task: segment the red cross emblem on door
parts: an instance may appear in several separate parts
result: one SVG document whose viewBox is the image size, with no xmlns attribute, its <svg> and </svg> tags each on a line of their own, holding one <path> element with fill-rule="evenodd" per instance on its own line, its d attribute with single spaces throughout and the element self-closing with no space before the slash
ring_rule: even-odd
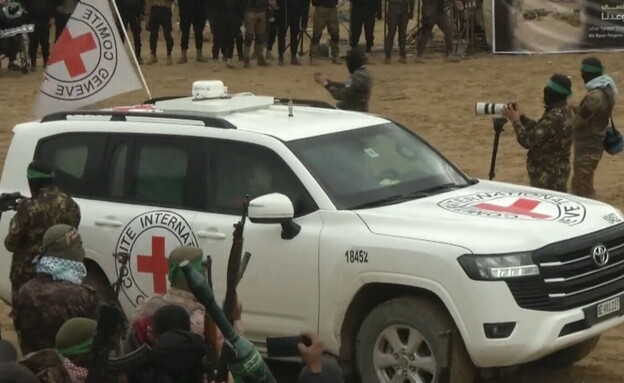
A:
<svg viewBox="0 0 624 383">
<path fill-rule="evenodd" d="M 153 286 L 154 292 L 158 294 L 164 294 L 167 290 L 167 277 L 169 269 L 167 258 L 165 256 L 165 238 L 163 237 L 154 236 L 152 239 L 152 255 L 137 255 L 137 268 L 139 272 L 149 273 L 152 274 Z"/>
</svg>

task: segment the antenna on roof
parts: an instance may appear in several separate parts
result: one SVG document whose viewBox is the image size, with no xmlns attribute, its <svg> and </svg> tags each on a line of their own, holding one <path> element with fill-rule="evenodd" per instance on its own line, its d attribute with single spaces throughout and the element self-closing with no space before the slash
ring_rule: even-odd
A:
<svg viewBox="0 0 624 383">
<path fill-rule="evenodd" d="M 293 117 L 293 100 L 291 99 L 289 99 L 288 105 L 289 117 Z"/>
</svg>

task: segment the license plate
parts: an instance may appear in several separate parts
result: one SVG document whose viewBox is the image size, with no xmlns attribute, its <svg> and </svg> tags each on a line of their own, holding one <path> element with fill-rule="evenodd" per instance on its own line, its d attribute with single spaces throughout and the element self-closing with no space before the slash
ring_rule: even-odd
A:
<svg viewBox="0 0 624 383">
<path fill-rule="evenodd" d="M 617 297 L 610 300 L 604 302 L 597 305 L 596 311 L 597 315 L 597 319 L 607 315 L 620 310 L 620 297 Z"/>
</svg>

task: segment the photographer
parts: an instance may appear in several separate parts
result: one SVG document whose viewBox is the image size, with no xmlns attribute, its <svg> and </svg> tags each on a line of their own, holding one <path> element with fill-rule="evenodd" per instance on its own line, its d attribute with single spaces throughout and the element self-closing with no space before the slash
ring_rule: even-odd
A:
<svg viewBox="0 0 624 383">
<path fill-rule="evenodd" d="M 301 371 L 298 378 L 298 383 L 342 383 L 343 379 L 342 370 L 336 362 L 329 358 L 323 358 L 323 346 L 320 340 L 317 336 L 310 334 L 301 335 L 311 340 L 311 344 L 308 346 L 300 342 L 298 346 L 299 352 L 305 365 Z"/>
<path fill-rule="evenodd" d="M 567 103 L 567 99 L 572 93 L 570 80 L 566 75 L 554 74 L 549 80 L 544 90 L 545 113 L 539 121 L 532 120 L 525 116 L 516 103 L 508 103 L 503 110 L 504 116 L 512 122 L 519 144 L 528 149 L 527 158 L 527 169 L 531 186 L 546 189 L 563 192 L 567 192 L 567 183 L 570 172 L 570 152 L 575 121 L 575 112 Z"/>
</svg>

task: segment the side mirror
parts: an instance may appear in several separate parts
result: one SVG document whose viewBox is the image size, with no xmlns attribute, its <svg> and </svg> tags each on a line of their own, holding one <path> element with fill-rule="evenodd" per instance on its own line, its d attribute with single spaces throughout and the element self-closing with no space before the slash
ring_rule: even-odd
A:
<svg viewBox="0 0 624 383">
<path fill-rule="evenodd" d="M 294 213 L 293 204 L 287 196 L 279 193 L 272 193 L 255 198 L 249 202 L 248 215 L 250 221 L 254 223 L 265 224 L 281 224 L 282 228 L 282 239 L 292 239 L 300 232 L 301 227 L 293 221 Z"/>
</svg>

